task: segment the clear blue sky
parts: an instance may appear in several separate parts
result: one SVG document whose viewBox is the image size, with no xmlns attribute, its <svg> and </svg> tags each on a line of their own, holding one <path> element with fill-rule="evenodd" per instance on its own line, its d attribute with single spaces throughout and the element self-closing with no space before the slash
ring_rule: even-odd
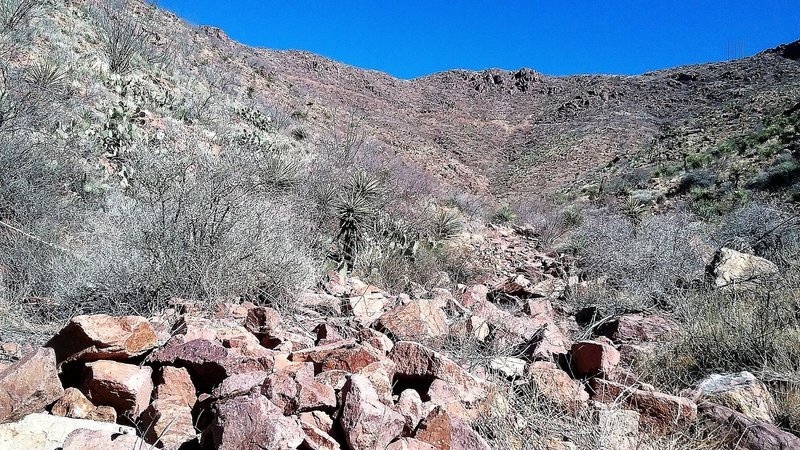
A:
<svg viewBox="0 0 800 450">
<path fill-rule="evenodd" d="M 401 78 L 411 78 L 453 68 L 477 69 L 492 68 L 517 69 L 525 66 L 550 75 L 586 73 L 631 74 L 680 65 L 725 60 L 729 43 L 744 47 L 745 55 L 800 38 L 800 0 L 670 0 L 634 1 L 612 0 L 498 0 L 387 0 L 383 1 L 355 0 L 158 0 L 159 5 L 174 12 L 193 24 L 218 26 L 234 39 L 249 45 L 278 49 L 297 49 L 310 51 L 351 65 L 384 71 Z"/>
</svg>

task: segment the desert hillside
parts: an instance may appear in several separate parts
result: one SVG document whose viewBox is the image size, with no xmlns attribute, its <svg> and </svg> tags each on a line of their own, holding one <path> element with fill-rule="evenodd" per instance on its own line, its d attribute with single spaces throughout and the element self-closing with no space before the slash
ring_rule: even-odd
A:
<svg viewBox="0 0 800 450">
<path fill-rule="evenodd" d="M 190 25 L 169 12 L 141 0 L 0 0 L 0 450 L 171 449 L 435 450 L 534 449 L 800 449 L 800 215 L 800 40 L 736 60 L 669 69 L 635 76 L 547 76 L 530 69 L 443 72 L 409 81 L 349 66 L 310 53 L 252 48 L 231 40 L 220 29 Z"/>
</svg>

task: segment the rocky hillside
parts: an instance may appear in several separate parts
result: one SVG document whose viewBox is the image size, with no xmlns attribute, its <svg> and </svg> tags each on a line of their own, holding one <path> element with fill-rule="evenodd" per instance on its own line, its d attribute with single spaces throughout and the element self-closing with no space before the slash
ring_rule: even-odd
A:
<svg viewBox="0 0 800 450">
<path fill-rule="evenodd" d="M 734 61 L 672 69 L 630 77 L 604 76 L 547 77 L 531 70 L 442 73 L 404 81 L 303 53 L 251 48 L 232 41 L 218 29 L 191 26 L 172 14 L 139 0 L 0 0 L 0 449 L 46 449 L 479 449 L 773 449 L 800 448 L 800 296 L 800 184 L 800 42 Z"/>
<path fill-rule="evenodd" d="M 635 359 L 679 334 L 681 325 L 659 314 L 625 314 L 602 319 L 584 338 L 570 339 L 586 322 L 586 312 L 564 310 L 565 293 L 571 289 L 597 289 L 572 275 L 575 269 L 545 254 L 531 254 L 528 264 L 494 285 L 463 286 L 455 295 L 444 289 L 393 295 L 360 280 L 330 273 L 320 289 L 302 293 L 291 314 L 250 303 L 219 303 L 211 312 L 195 302 L 175 299 L 170 308 L 152 317 L 93 315 L 75 317 L 42 348 L 22 348 L 12 343 L 2 344 L 3 356 L 12 361 L 0 364 L 0 449 L 62 449 L 66 450 L 151 448 L 182 449 L 263 449 L 360 450 L 387 449 L 488 450 L 492 448 L 545 449 L 609 448 L 620 449 L 713 448 L 783 449 L 800 446 L 800 439 L 774 425 L 778 408 L 766 385 L 748 372 L 711 376 L 678 396 L 661 392 L 634 373 Z M 763 259 L 724 248 L 708 266 L 721 290 L 774 275 L 778 267 Z"/>
</svg>

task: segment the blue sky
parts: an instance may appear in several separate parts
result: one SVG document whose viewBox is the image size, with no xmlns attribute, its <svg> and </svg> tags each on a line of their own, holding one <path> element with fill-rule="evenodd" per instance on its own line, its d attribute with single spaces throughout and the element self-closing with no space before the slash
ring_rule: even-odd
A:
<svg viewBox="0 0 800 450">
<path fill-rule="evenodd" d="M 297 49 L 310 51 L 351 65 L 384 71 L 401 78 L 411 78 L 453 68 L 476 69 L 494 68 L 513 69 L 527 67 L 551 75 L 587 73 L 632 74 L 679 65 L 726 60 L 729 47 L 747 55 L 800 38 L 800 0 L 677 0 L 645 1 L 604 0 L 480 1 L 409 0 L 403 1 L 333 0 L 158 0 L 159 5 L 178 14 L 192 24 L 218 26 L 234 39 L 249 45 L 278 49 Z"/>
</svg>

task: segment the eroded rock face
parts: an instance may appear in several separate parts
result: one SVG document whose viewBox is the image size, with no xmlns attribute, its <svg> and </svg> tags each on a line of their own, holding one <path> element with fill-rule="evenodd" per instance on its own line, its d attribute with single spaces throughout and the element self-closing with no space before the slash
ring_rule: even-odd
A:
<svg viewBox="0 0 800 450">
<path fill-rule="evenodd" d="M 152 368 L 145 366 L 140 366 L 112 361 L 103 360 L 94 362 L 87 365 L 82 384 L 82 390 L 94 404 L 114 407 L 119 417 L 135 420 L 148 407 L 154 387 L 152 379 Z"/>
<path fill-rule="evenodd" d="M 60 398 L 64 392 L 58 377 L 55 352 L 50 348 L 41 348 L 26 355 L 21 359 L 0 372 L 0 423 L 15 421 L 29 414 L 43 411 L 48 406 Z"/>
<path fill-rule="evenodd" d="M 48 342 L 46 346 L 54 349 L 58 364 L 74 361 L 94 361 L 102 359 L 123 361 L 138 356 L 142 355 L 151 350 L 157 345 L 158 338 L 152 326 L 146 318 L 137 316 L 114 317 L 102 314 L 77 316 L 70 320 L 69 324 Z"/>
<path fill-rule="evenodd" d="M 225 399 L 216 403 L 214 409 L 215 414 L 213 423 L 210 428 L 210 432 L 214 447 L 219 450 L 293 450 L 302 444 L 305 436 L 300 424 L 295 418 L 284 416 L 282 411 L 264 396 L 257 393 L 252 393 L 246 396 L 239 396 Z"/>
<path fill-rule="evenodd" d="M 759 282 L 779 272 L 777 266 L 769 260 L 753 255 L 736 251 L 728 248 L 721 248 L 715 255 L 707 270 L 712 277 L 715 285 L 720 288 L 741 288 L 745 289 L 757 286 Z"/>
<path fill-rule="evenodd" d="M 380 448 L 386 448 L 388 444 L 400 435 L 405 425 L 405 418 L 392 408 L 381 402 L 377 392 L 370 382 L 365 376 L 356 374 L 350 377 L 342 390 L 343 400 L 340 422 L 346 440 L 351 450 L 366 450 Z"/>
<path fill-rule="evenodd" d="M 742 372 L 734 374 L 711 375 L 698 385 L 698 393 L 700 398 L 732 409 L 756 421 L 769 423 L 773 422 L 777 408 L 774 399 L 767 389 L 765 385 L 749 372 Z"/>
</svg>

